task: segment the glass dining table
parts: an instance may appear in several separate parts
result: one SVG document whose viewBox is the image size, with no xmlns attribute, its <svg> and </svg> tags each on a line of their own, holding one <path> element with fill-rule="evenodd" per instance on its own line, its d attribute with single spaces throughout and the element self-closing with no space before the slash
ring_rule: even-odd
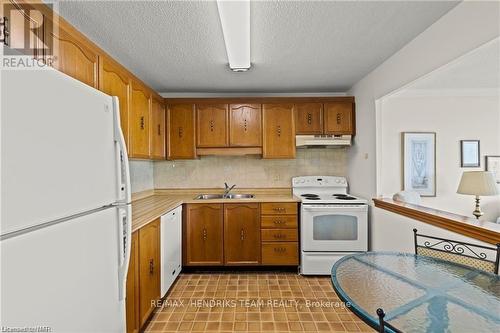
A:
<svg viewBox="0 0 500 333">
<path fill-rule="evenodd" d="M 382 308 L 386 314 L 384 320 L 403 332 L 475 332 L 500 332 L 500 276 L 458 264 L 434 258 L 405 253 L 387 252 L 368 252 L 344 256 L 333 265 L 331 276 L 334 290 L 344 302 L 348 303 L 349 308 L 372 327 L 379 328 L 376 308 Z"/>
</svg>

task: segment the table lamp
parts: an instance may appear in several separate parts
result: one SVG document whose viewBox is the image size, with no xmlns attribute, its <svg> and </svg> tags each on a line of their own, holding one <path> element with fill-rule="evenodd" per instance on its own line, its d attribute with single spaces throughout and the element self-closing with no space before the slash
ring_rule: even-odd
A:
<svg viewBox="0 0 500 333">
<path fill-rule="evenodd" d="M 457 193 L 462 194 L 475 195 L 476 197 L 475 201 L 476 205 L 473 214 L 477 219 L 484 214 L 480 208 L 480 196 L 491 196 L 500 194 L 495 181 L 495 178 L 492 172 L 484 171 L 466 171 L 468 172 L 463 172 L 460 183 L 458 188 Z"/>
</svg>

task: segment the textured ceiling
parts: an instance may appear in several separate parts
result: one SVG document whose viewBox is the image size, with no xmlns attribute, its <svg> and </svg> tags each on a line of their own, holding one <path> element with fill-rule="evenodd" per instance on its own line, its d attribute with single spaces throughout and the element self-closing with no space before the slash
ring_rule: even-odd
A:
<svg viewBox="0 0 500 333">
<path fill-rule="evenodd" d="M 61 15 L 158 92 L 322 92 L 345 91 L 456 5 L 458 2 L 396 1 L 339 2 L 335 1 L 253 1 L 251 5 L 251 59 L 254 67 L 247 73 L 233 73 L 228 70 L 226 53 L 215 1 L 61 1 L 58 9 Z"/>
</svg>

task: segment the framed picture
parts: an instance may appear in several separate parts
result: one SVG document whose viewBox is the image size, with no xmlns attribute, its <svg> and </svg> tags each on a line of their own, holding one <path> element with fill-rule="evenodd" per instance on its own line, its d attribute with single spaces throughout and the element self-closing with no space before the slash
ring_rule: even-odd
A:
<svg viewBox="0 0 500 333">
<path fill-rule="evenodd" d="M 500 156 L 487 155 L 486 157 L 485 155 L 485 170 L 493 172 L 494 175 L 496 180 L 497 184 L 500 184 Z"/>
<path fill-rule="evenodd" d="M 436 133 L 432 132 L 402 132 L 403 168 L 403 189 L 416 191 L 422 196 L 436 196 Z"/>
<path fill-rule="evenodd" d="M 461 167 L 480 167 L 480 140 L 460 140 L 461 148 Z"/>
</svg>

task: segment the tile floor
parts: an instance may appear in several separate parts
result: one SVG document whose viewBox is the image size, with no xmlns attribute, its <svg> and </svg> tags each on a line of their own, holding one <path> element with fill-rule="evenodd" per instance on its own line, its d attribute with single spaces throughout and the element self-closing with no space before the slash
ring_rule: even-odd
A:
<svg viewBox="0 0 500 333">
<path fill-rule="evenodd" d="M 291 273 L 218 273 L 182 274 L 174 285 L 162 306 L 158 308 L 145 332 L 298 332 L 375 332 L 371 328 L 354 315 L 337 296 L 333 290 L 329 277 L 306 277 Z"/>
</svg>

